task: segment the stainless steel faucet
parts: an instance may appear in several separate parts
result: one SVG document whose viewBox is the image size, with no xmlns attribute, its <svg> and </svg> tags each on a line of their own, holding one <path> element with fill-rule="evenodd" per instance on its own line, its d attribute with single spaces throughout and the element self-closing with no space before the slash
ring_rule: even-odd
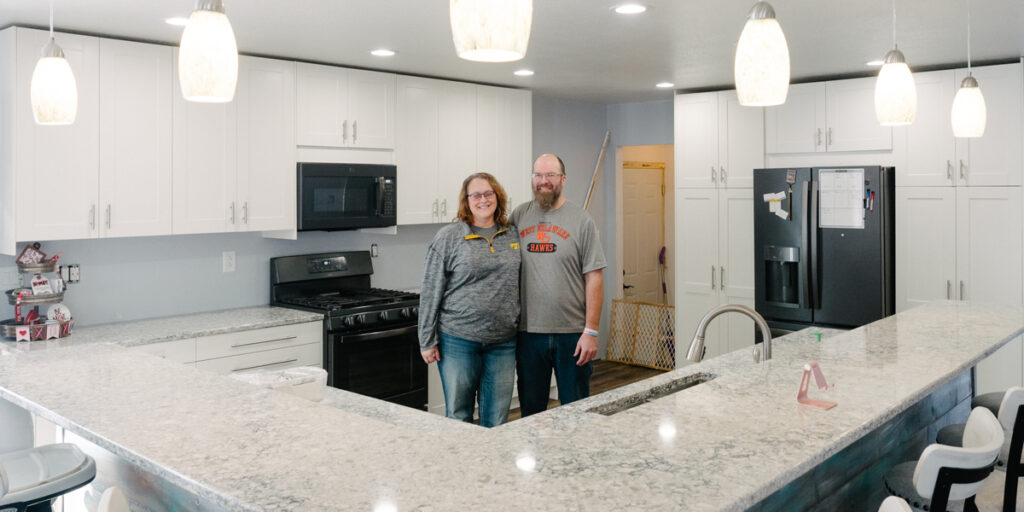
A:
<svg viewBox="0 0 1024 512">
<path fill-rule="evenodd" d="M 771 360 L 771 332 L 764 318 L 754 310 L 744 305 L 732 304 L 726 304 L 717 307 L 708 312 L 700 321 L 688 352 L 687 358 L 691 361 L 698 362 L 702 361 L 704 350 L 704 338 L 707 327 L 714 318 L 726 312 L 737 312 L 742 313 L 751 318 L 760 330 L 763 338 L 763 360 Z M 755 363 L 759 359 L 757 350 L 755 346 Z"/>
</svg>

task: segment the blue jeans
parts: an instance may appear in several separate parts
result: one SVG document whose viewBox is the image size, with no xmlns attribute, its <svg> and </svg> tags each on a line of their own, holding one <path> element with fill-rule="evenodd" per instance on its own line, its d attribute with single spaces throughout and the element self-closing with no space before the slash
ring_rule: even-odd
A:
<svg viewBox="0 0 1024 512">
<path fill-rule="evenodd" d="M 548 334 L 520 332 L 518 337 L 517 354 L 518 388 L 521 413 L 523 417 L 545 411 L 547 407 L 552 369 L 555 373 L 559 400 L 563 405 L 589 396 L 590 377 L 593 371 L 593 365 L 589 362 L 582 366 L 576 366 L 577 358 L 573 354 L 582 333 L 560 334 Z"/>
<path fill-rule="evenodd" d="M 479 426 L 492 427 L 500 425 L 507 421 L 513 390 L 516 340 L 487 344 L 464 339 L 440 332 L 440 360 L 438 364 L 444 392 L 447 417 L 466 422 L 473 422 L 474 407 L 479 400 Z"/>
</svg>

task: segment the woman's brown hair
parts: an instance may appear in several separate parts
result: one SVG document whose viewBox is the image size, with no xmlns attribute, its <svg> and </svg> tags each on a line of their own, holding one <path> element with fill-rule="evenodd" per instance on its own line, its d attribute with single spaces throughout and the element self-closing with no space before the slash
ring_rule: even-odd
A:
<svg viewBox="0 0 1024 512">
<path fill-rule="evenodd" d="M 469 205 L 468 192 L 468 185 L 475 179 L 486 179 L 494 192 L 497 204 L 494 213 L 494 217 L 495 223 L 499 226 L 504 227 L 508 226 L 507 209 L 507 196 L 503 188 L 493 175 L 485 172 L 480 172 L 469 175 L 463 182 L 461 187 L 458 213 L 456 219 L 472 226 L 473 216 Z"/>
</svg>

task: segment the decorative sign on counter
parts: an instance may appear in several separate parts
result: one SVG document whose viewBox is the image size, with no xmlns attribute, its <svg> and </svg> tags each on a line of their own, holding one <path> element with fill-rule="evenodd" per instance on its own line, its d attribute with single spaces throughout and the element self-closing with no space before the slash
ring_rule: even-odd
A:
<svg viewBox="0 0 1024 512">
<path fill-rule="evenodd" d="M 815 360 L 805 364 L 798 392 L 797 401 L 802 405 L 824 410 L 830 409 L 836 406 L 836 402 L 812 399 L 808 397 L 807 392 L 809 388 L 811 376 L 813 374 L 817 388 L 823 391 L 832 389 L 835 385 L 828 385 L 818 363 Z"/>
<path fill-rule="evenodd" d="M 30 281 L 33 295 L 39 295 L 52 294 L 53 292 L 52 288 L 51 288 L 49 279 L 41 274 L 34 274 Z"/>
</svg>

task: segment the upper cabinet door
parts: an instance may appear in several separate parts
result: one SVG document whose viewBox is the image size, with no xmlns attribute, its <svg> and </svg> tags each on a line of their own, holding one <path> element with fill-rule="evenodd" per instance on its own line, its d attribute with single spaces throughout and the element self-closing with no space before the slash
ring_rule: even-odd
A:
<svg viewBox="0 0 1024 512">
<path fill-rule="evenodd" d="M 901 187 L 896 187 L 896 210 L 895 214 L 896 230 L 895 275 L 896 283 L 896 311 L 900 312 L 931 301 L 957 298 L 956 268 L 956 218 L 957 214 L 956 189 L 949 187 Z"/>
<path fill-rule="evenodd" d="M 529 91 L 483 86 L 477 86 L 476 115 L 476 145 L 477 149 L 476 169 L 482 172 L 488 172 L 495 176 L 505 189 L 511 203 L 508 207 L 513 210 L 516 204 L 526 200 L 528 189 L 524 189 L 531 169 L 530 163 L 532 142 L 531 110 L 532 96 Z M 589 170 L 584 170 L 584 176 L 589 176 Z"/>
<path fill-rule="evenodd" d="M 368 148 L 391 149 L 395 148 L 395 130 L 396 75 L 392 74 L 357 70 L 348 70 L 348 105 L 347 109 L 348 135 L 346 144 L 353 147 Z"/>
<path fill-rule="evenodd" d="M 182 96 L 179 81 L 174 79 L 173 86 L 173 234 L 210 233 L 237 230 L 241 220 L 241 205 L 236 204 L 237 142 L 237 101 L 219 104 L 187 102 Z M 172 58 L 175 65 L 174 73 L 177 77 L 177 50 Z"/>
<path fill-rule="evenodd" d="M 1022 119 L 1024 115 L 1022 111 L 1022 66 L 1018 63 L 974 68 L 973 73 L 978 82 L 986 103 L 987 124 L 984 136 L 978 138 L 958 139 L 958 175 L 962 166 L 965 179 L 959 183 L 975 186 L 1018 185 L 1022 184 Z M 956 87 L 967 74 L 966 70 L 958 70 L 956 77 Z"/>
<path fill-rule="evenodd" d="M 904 146 L 905 161 L 896 163 L 897 183 L 901 186 L 953 186 L 956 182 L 956 146 L 951 127 L 951 107 L 956 87 L 954 74 L 953 70 L 914 73 L 918 103 L 916 119 L 911 125 L 894 128 L 894 135 L 900 145 Z"/>
<path fill-rule="evenodd" d="M 826 131 L 826 146 L 828 151 L 855 151 L 892 150 L 892 128 L 880 126 L 875 115 L 874 100 L 875 76 L 857 79 L 833 81 L 825 83 L 826 93 L 826 116 L 828 125 Z"/>
<path fill-rule="evenodd" d="M 241 56 L 239 64 L 239 79 L 235 99 L 237 106 L 238 153 L 237 194 L 240 209 L 237 226 L 241 230 L 275 230 L 294 229 L 296 225 L 296 203 L 295 84 L 296 66 L 294 62 Z"/>
<path fill-rule="evenodd" d="M 825 83 L 794 84 L 789 86 L 786 102 L 782 105 L 765 108 L 765 149 L 768 154 L 791 153 L 809 153 L 825 151 Z"/>
<path fill-rule="evenodd" d="M 297 63 L 297 145 L 308 146 L 342 147 L 349 144 L 352 128 L 348 119 L 348 70 L 336 67 L 303 63 Z"/>
<path fill-rule="evenodd" d="M 18 195 L 17 211 L 4 211 L 13 216 L 16 212 L 15 232 L 17 241 L 54 240 L 95 237 L 98 233 L 99 133 L 99 42 L 98 38 L 58 33 L 56 39 L 71 67 L 76 81 L 78 103 L 75 123 L 67 126 L 42 126 L 35 123 L 29 99 L 31 78 L 41 50 L 50 36 L 44 31 L 16 28 L 17 63 L 14 106 L 17 137 L 14 165 L 15 190 Z"/>
<path fill-rule="evenodd" d="M 719 178 L 719 127 L 718 92 L 703 93 L 676 95 L 674 103 L 674 116 L 675 188 L 716 188 Z"/>
<path fill-rule="evenodd" d="M 172 47 L 105 39 L 100 42 L 100 232 L 105 236 L 146 236 L 171 234 L 172 226 Z"/>
<path fill-rule="evenodd" d="M 397 167 L 397 221 L 398 225 L 423 224 L 438 222 L 438 147 L 439 125 L 438 118 L 441 81 L 417 77 L 401 76 L 397 80 L 397 111 L 398 116 L 396 161 Z"/>
<path fill-rule="evenodd" d="M 477 171 L 477 147 L 478 135 L 477 112 L 478 90 L 480 86 L 458 82 L 438 81 L 438 121 L 436 125 L 437 134 L 434 139 L 437 145 L 438 163 L 436 179 L 437 197 L 448 214 L 445 218 L 438 217 L 435 222 L 448 222 L 457 212 L 461 182 L 469 175 Z M 499 174 L 495 174 L 501 184 L 505 185 Z M 496 173 L 498 169 L 489 169 L 489 172 Z M 422 192 L 412 191 L 413 194 L 422 195 Z"/>
<path fill-rule="evenodd" d="M 719 138 L 718 142 L 719 154 L 719 183 L 730 188 L 753 188 L 753 168 L 764 168 L 764 142 L 765 138 L 764 123 L 764 107 L 746 107 L 739 104 L 735 91 L 721 91 L 719 95 Z"/>
</svg>

